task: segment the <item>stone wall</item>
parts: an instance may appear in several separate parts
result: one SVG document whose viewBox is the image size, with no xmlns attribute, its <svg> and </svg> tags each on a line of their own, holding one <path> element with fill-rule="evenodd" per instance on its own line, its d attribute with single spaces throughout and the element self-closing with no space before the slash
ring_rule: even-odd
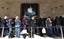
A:
<svg viewBox="0 0 64 39">
<path fill-rule="evenodd" d="M 64 0 L 47 0 L 49 1 L 45 0 L 9 0 L 3 1 L 5 0 L 0 0 L 0 17 L 4 17 L 6 15 L 9 17 L 15 17 L 17 15 L 20 17 L 21 4 L 24 3 L 38 3 L 39 4 L 39 8 L 40 16 L 46 17 L 50 16 L 54 18 L 55 16 L 59 16 L 64 15 Z"/>
</svg>

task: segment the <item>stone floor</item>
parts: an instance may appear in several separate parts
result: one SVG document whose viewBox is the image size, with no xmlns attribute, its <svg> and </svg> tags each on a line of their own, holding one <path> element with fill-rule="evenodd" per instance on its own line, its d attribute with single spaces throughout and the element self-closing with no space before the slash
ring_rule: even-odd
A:
<svg viewBox="0 0 64 39">
<path fill-rule="evenodd" d="M 29 38 L 31 37 L 27 36 L 26 39 L 62 39 L 62 37 L 55 37 L 57 36 L 53 37 L 47 37 L 49 36 L 42 37 L 38 35 L 34 34 L 34 38 Z M 15 38 L 17 37 L 10 38 L 13 39 L 24 39 L 22 35 L 20 35 L 20 38 Z M 6 36 L 2 38 L 0 36 L 0 39 L 9 39 L 8 36 Z M 22 34 L 22 33 L 23 32 L 19 33 Z M 24 30 L 24 32 L 25 32 L 25 31 Z M 28 33 L 27 32 L 27 34 L 28 34 Z"/>
<path fill-rule="evenodd" d="M 31 37 L 27 36 L 26 39 L 63 39 L 60 37 L 52 37 L 44 36 L 46 37 L 41 37 L 37 35 L 34 35 L 34 38 L 29 38 Z M 10 39 L 24 39 L 23 36 L 20 36 L 20 38 L 14 38 L 16 37 Z M 9 39 L 8 36 L 3 37 L 5 38 L 0 38 L 1 39 Z"/>
</svg>

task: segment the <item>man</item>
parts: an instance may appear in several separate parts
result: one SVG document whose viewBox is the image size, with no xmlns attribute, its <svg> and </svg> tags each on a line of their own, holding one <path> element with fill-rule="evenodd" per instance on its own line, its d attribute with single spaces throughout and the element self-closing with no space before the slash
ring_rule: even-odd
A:
<svg viewBox="0 0 64 39">
<path fill-rule="evenodd" d="M 62 15 L 61 20 L 61 24 L 63 32 L 63 36 L 64 34 L 64 15 Z"/>
<path fill-rule="evenodd" d="M 60 32 L 61 34 L 60 29 L 60 21 L 59 17 L 56 17 L 55 19 L 55 23 L 56 27 L 54 28 L 56 28 L 55 32 L 56 30 L 56 35 L 59 36 L 60 36 Z"/>
<path fill-rule="evenodd" d="M 2 34 L 2 18 L 0 16 L 0 37 Z"/>
<path fill-rule="evenodd" d="M 4 34 L 7 35 L 8 33 L 8 26 L 7 25 L 8 21 L 8 17 L 6 15 L 3 20 L 2 18 L 2 25 L 4 28 Z"/>
<path fill-rule="evenodd" d="M 31 20 L 31 26 L 32 30 L 31 31 L 33 39 L 34 37 L 36 25 L 35 22 L 35 17 L 33 16 Z"/>
<path fill-rule="evenodd" d="M 11 38 L 12 26 L 12 21 L 11 17 L 8 21 L 8 25 L 9 29 L 8 37 Z"/>
<path fill-rule="evenodd" d="M 44 21 L 42 15 L 39 19 L 39 23 L 38 23 L 40 28 L 39 29 L 40 36 L 43 36 L 42 30 L 44 26 L 45 28 L 44 23 Z"/>
<path fill-rule="evenodd" d="M 16 16 L 15 21 L 15 33 L 16 37 L 20 38 L 20 29 L 21 21 L 20 21 L 18 16 Z"/>
<path fill-rule="evenodd" d="M 46 19 L 46 23 L 47 33 L 48 36 L 52 37 L 53 34 L 52 23 L 51 17 L 49 17 Z"/>
</svg>

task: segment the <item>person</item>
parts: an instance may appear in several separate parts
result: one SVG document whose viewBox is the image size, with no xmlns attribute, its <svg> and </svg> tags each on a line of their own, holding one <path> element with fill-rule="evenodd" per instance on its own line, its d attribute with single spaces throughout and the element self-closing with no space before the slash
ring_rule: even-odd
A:
<svg viewBox="0 0 64 39">
<path fill-rule="evenodd" d="M 55 34 L 56 36 L 56 30 L 55 32 L 56 24 L 55 26 L 56 22 L 55 24 L 55 18 L 52 18 L 52 24 L 53 34 L 53 38 Z"/>
<path fill-rule="evenodd" d="M 35 20 L 36 24 L 35 22 L 36 26 L 35 32 L 38 36 L 39 34 L 39 27 L 38 29 L 39 25 L 39 19 L 36 15 Z"/>
<path fill-rule="evenodd" d="M 60 36 L 60 32 L 61 34 L 60 30 L 60 26 L 61 26 L 59 17 L 56 17 L 55 22 L 56 28 L 55 32 L 56 30 L 56 35 L 59 36 Z"/>
<path fill-rule="evenodd" d="M 31 20 L 31 25 L 32 31 L 31 29 L 32 36 L 34 39 L 35 29 L 36 26 L 35 21 L 35 16 L 33 16 Z M 30 36 L 31 38 L 31 35 Z"/>
<path fill-rule="evenodd" d="M 39 28 L 40 26 L 39 30 L 40 36 L 44 36 L 44 32 L 43 34 L 42 31 L 43 27 L 45 27 L 44 25 L 44 21 L 42 15 L 39 19 Z"/>
<path fill-rule="evenodd" d="M 12 26 L 12 19 L 11 17 L 8 21 L 8 25 L 9 29 L 8 37 L 11 38 Z"/>
<path fill-rule="evenodd" d="M 11 38 L 16 37 L 14 36 L 15 34 L 15 27 L 14 29 L 15 25 L 15 18 L 12 17 L 12 32 L 11 30 L 12 34 L 11 32 Z"/>
<path fill-rule="evenodd" d="M 0 16 L 0 37 L 2 34 L 2 18 Z"/>
<path fill-rule="evenodd" d="M 7 35 L 8 33 L 8 25 L 7 27 L 8 20 L 8 16 L 5 16 L 3 20 L 2 18 L 2 25 L 4 28 L 4 35 Z"/>
<path fill-rule="evenodd" d="M 46 20 L 46 21 L 47 33 L 48 36 L 52 37 L 53 33 L 52 30 L 53 32 L 52 28 L 52 24 L 51 17 L 48 17 Z"/>
<path fill-rule="evenodd" d="M 63 33 L 63 37 L 64 35 L 64 15 L 63 15 L 60 17 L 62 29 Z"/>
<path fill-rule="evenodd" d="M 25 14 L 22 20 L 22 24 L 24 28 L 22 29 L 26 29 L 27 21 L 26 16 Z"/>
<path fill-rule="evenodd" d="M 27 21 L 26 16 L 25 14 L 22 20 L 23 30 L 23 38 L 26 39 L 27 33 L 26 34 L 27 30 L 26 32 L 27 28 L 26 30 Z"/>
<path fill-rule="evenodd" d="M 20 21 L 18 16 L 16 16 L 15 21 L 15 33 L 16 37 L 20 38 L 20 29 L 21 21 Z"/>
<path fill-rule="evenodd" d="M 15 18 L 12 17 L 12 27 L 15 27 Z"/>
</svg>

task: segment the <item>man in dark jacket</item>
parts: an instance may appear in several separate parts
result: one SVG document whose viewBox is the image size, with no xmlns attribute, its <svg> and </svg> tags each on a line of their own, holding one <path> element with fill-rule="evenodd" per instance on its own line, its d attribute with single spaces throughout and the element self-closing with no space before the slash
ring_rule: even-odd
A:
<svg viewBox="0 0 64 39">
<path fill-rule="evenodd" d="M 59 36 L 60 36 L 60 32 L 61 34 L 60 29 L 60 21 L 59 17 L 56 17 L 55 22 L 56 28 L 55 26 L 56 30 L 54 31 L 56 31 L 56 35 Z"/>
<path fill-rule="evenodd" d="M 2 32 L 2 18 L 0 16 L 0 37 L 2 34 L 1 35 Z"/>
<path fill-rule="evenodd" d="M 6 15 L 3 20 L 2 18 L 2 25 L 4 28 L 4 34 L 7 35 L 8 33 L 8 25 L 7 27 L 8 17 Z"/>
<path fill-rule="evenodd" d="M 64 16 L 63 16 L 59 19 L 61 20 L 61 24 L 63 32 L 63 36 L 64 34 Z"/>
<path fill-rule="evenodd" d="M 34 15 L 31 19 L 31 24 L 30 22 L 31 28 L 32 37 L 34 38 L 35 30 L 36 27 L 35 22 L 35 18 Z M 31 38 L 31 33 L 30 36 Z"/>
<path fill-rule="evenodd" d="M 39 25 L 37 26 L 41 27 L 39 29 L 40 36 L 43 36 L 42 30 L 44 26 L 45 28 L 44 21 L 43 17 L 40 17 L 39 20 L 39 24 L 38 22 Z"/>
</svg>

